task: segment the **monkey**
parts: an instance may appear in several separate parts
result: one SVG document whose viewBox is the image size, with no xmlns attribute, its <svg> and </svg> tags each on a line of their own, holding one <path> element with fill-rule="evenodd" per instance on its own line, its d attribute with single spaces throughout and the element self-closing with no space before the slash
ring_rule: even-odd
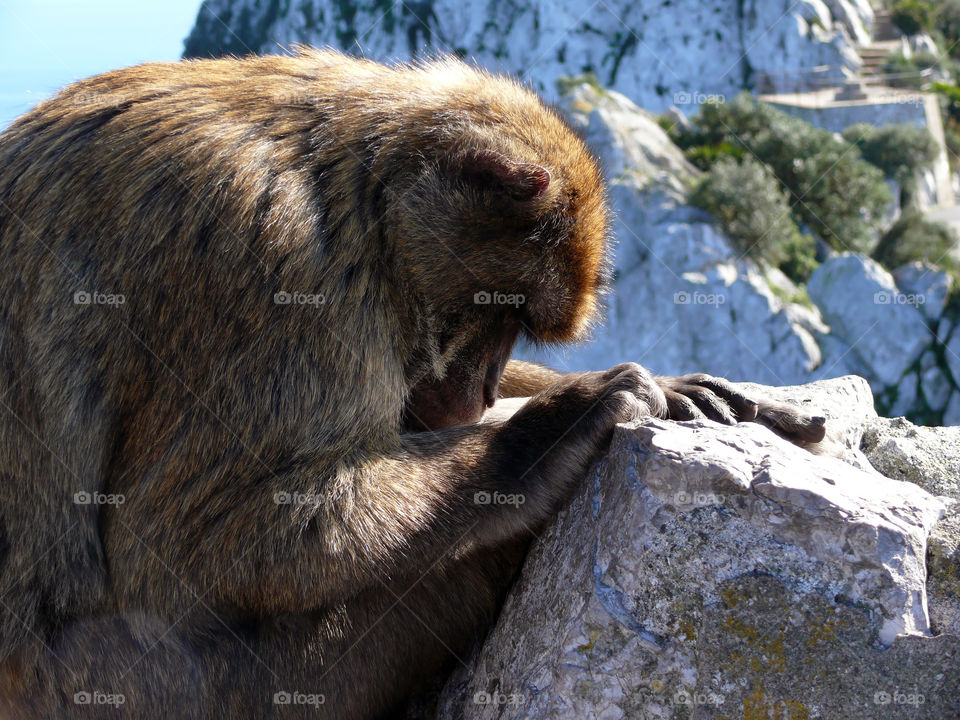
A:
<svg viewBox="0 0 960 720">
<path fill-rule="evenodd" d="M 0 135 L 0 491 L 0 716 L 7 718 L 377 718 L 398 716 L 410 699 L 457 662 L 490 625 L 531 540 L 570 495 L 610 440 L 615 424 L 643 417 L 761 422 L 800 444 L 823 438 L 824 419 L 747 396 L 723 379 L 702 375 L 660 378 L 633 362 L 586 373 L 562 373 L 510 357 L 519 338 L 542 344 L 577 342 L 596 324 L 610 280 L 610 214 L 599 162 L 559 113 L 524 85 L 449 57 L 391 66 L 305 46 L 285 55 L 145 64 L 75 82 L 22 116 Z M 508 419 L 483 421 L 499 398 L 531 398 Z"/>
</svg>

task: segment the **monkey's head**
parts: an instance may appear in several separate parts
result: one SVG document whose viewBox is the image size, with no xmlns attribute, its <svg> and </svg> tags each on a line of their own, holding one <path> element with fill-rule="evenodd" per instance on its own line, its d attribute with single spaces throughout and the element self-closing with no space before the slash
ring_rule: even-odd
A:
<svg viewBox="0 0 960 720">
<path fill-rule="evenodd" d="M 420 109 L 417 163 L 410 167 L 400 193 L 389 199 L 400 270 L 412 283 L 435 328 L 433 349 L 429 352 L 432 368 L 413 390 L 407 414 L 426 421 L 411 424 L 432 427 L 476 420 L 497 396 L 497 382 L 519 334 L 536 343 L 560 343 L 583 339 L 598 313 L 599 297 L 609 283 L 609 213 L 598 163 L 579 136 L 532 92 L 507 78 L 492 77 L 460 63 L 440 63 L 453 75 L 437 81 L 443 107 Z"/>
</svg>

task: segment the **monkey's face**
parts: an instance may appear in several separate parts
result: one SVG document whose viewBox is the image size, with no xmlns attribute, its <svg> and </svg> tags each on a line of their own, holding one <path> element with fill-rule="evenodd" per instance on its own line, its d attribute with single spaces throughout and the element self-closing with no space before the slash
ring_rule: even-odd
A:
<svg viewBox="0 0 960 720">
<path fill-rule="evenodd" d="M 459 338 L 451 337 L 441 350 L 447 358 L 441 370 L 430 372 L 412 388 L 404 410 L 403 429 L 416 431 L 435 430 L 453 425 L 473 423 L 479 421 L 485 410 L 493 406 L 497 398 L 499 382 L 520 330 L 518 317 L 498 314 L 475 323 L 464 323 L 466 330 Z"/>
</svg>

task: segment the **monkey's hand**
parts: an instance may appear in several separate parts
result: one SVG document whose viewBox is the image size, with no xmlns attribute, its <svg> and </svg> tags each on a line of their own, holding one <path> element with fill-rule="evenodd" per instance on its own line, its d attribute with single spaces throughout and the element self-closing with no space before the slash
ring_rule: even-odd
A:
<svg viewBox="0 0 960 720">
<path fill-rule="evenodd" d="M 566 486 L 581 479 L 591 463 L 608 445 L 616 424 L 645 416 L 667 417 L 667 401 L 663 391 L 649 372 L 635 363 L 624 363 L 606 371 L 565 374 L 533 397 L 504 424 L 499 435 L 503 453 L 520 469 L 526 485 L 534 476 L 546 479 L 565 478 L 559 485 Z"/>
<path fill-rule="evenodd" d="M 797 444 L 819 443 L 825 436 L 825 419 L 821 416 L 810 416 L 794 406 L 762 399 L 750 399 L 727 380 L 704 374 L 691 374 L 678 377 L 657 377 L 656 381 L 665 395 L 669 418 L 675 420 L 688 420 L 704 418 L 731 425 L 738 422 L 751 421 L 764 425 L 783 437 Z"/>
</svg>

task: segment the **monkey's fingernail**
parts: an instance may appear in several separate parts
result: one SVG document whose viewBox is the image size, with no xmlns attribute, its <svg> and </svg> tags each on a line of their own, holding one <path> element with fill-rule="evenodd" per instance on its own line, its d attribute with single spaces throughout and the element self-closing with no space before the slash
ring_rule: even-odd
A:
<svg viewBox="0 0 960 720">
<path fill-rule="evenodd" d="M 821 416 L 814 416 L 810 418 L 812 424 L 818 426 L 824 425 L 826 421 L 825 417 Z"/>
</svg>

